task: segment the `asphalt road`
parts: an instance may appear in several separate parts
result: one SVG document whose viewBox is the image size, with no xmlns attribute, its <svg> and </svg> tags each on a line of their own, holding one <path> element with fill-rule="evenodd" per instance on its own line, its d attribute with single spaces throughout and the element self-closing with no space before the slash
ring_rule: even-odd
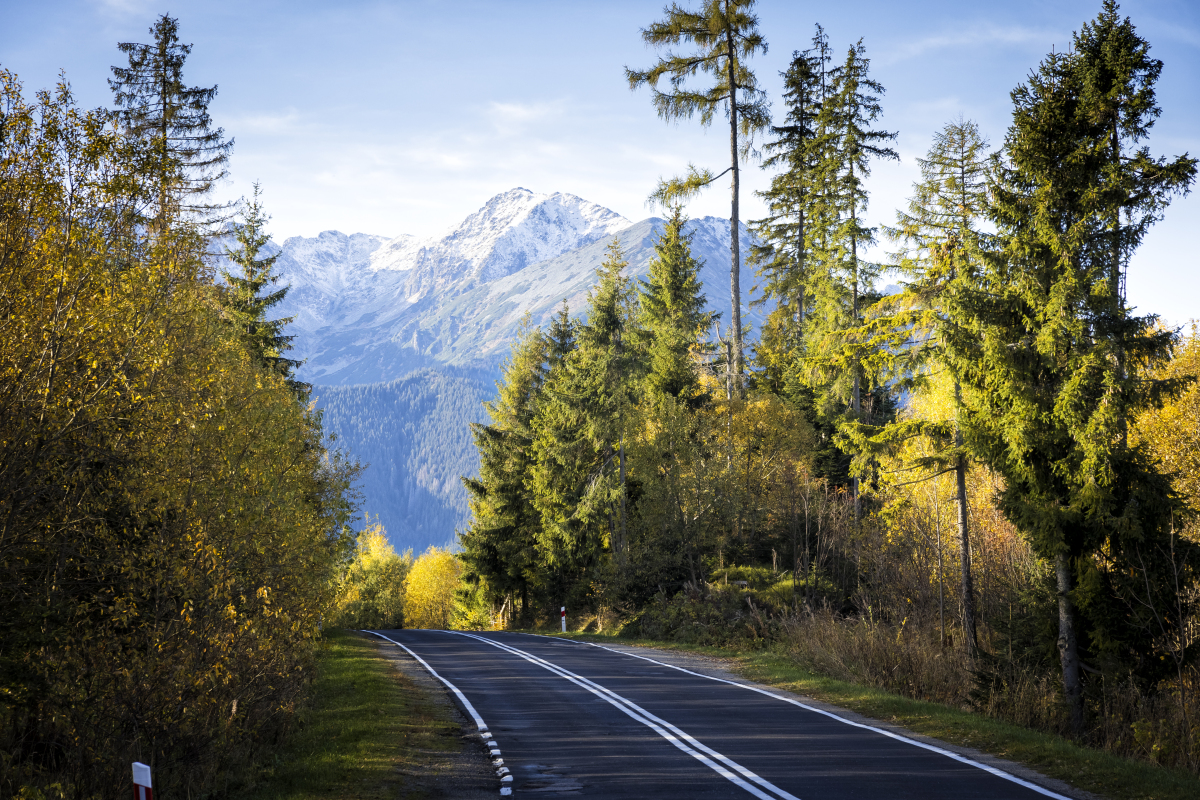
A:
<svg viewBox="0 0 1200 800">
<path fill-rule="evenodd" d="M 498 785 L 502 794 L 620 798 L 768 798 L 772 800 L 835 800 L 865 798 L 938 800 L 1063 797 L 1049 789 L 949 751 L 859 723 L 847 722 L 789 695 L 750 688 L 584 643 L 505 632 L 470 634 L 439 631 L 407 630 L 377 632 L 416 656 L 446 684 L 467 713 L 490 737 L 495 767 L 507 779 Z"/>
</svg>

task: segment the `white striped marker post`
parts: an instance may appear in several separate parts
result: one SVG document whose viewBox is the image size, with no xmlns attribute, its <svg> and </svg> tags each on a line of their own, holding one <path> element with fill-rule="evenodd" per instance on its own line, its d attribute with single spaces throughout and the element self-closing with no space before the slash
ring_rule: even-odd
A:
<svg viewBox="0 0 1200 800">
<path fill-rule="evenodd" d="M 561 608 L 561 630 L 564 634 L 566 631 L 566 615 L 565 606 Z"/>
<path fill-rule="evenodd" d="M 148 765 L 138 762 L 133 762 L 132 767 L 134 790 L 134 800 L 152 800 L 153 796 L 152 792 L 151 769 Z"/>
</svg>

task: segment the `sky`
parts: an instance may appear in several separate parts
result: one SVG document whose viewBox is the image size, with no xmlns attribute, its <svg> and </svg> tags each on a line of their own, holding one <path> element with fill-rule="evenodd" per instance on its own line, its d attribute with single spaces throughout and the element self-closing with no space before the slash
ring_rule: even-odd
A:
<svg viewBox="0 0 1200 800">
<path fill-rule="evenodd" d="M 223 200 L 247 196 L 260 181 L 274 239 L 315 235 L 324 230 L 432 237 L 455 225 L 496 194 L 515 187 L 579 195 L 635 221 L 659 213 L 645 202 L 660 178 L 682 173 L 690 162 L 720 172 L 728 163 L 728 133 L 720 118 L 707 130 L 696 120 L 667 123 L 656 117 L 647 89 L 630 91 L 622 68 L 647 68 L 660 54 L 643 43 L 639 31 L 662 16 L 663 2 L 592 0 L 456 2 L 189 0 L 4 0 L 5 25 L 0 26 L 0 66 L 19 75 L 27 94 L 53 85 L 64 72 L 81 106 L 111 105 L 110 66 L 123 63 L 118 41 L 149 42 L 148 29 L 163 12 L 179 18 L 180 40 L 194 46 L 183 73 L 190 86 L 219 86 L 210 116 L 235 141 L 228 182 L 217 189 Z M 994 146 L 1002 143 L 1011 113 L 1010 94 L 1050 50 L 1068 47 L 1072 32 L 1100 12 L 1100 0 L 1038 0 L 827 3 L 761 0 L 756 9 L 769 52 L 749 62 L 781 115 L 780 78 L 794 51 L 808 48 L 816 22 L 823 25 L 838 56 L 861 38 L 871 59 L 871 75 L 884 85 L 882 128 L 896 132 L 900 162 L 874 165 L 868 221 L 885 225 L 905 203 L 935 131 L 959 116 L 976 121 Z M 1200 6 L 1195 0 L 1130 0 L 1121 6 L 1166 65 L 1157 88 L 1162 114 L 1148 142 L 1153 154 L 1200 154 Z M 1130 264 L 1129 302 L 1176 325 L 1200 316 L 1200 251 L 1189 236 L 1200 221 L 1200 192 L 1175 200 Z M 751 163 L 742 171 L 742 219 L 760 217 L 764 206 L 752 193 L 767 186 L 771 175 Z M 688 206 L 691 216 L 729 216 L 729 186 L 725 178 Z"/>
</svg>

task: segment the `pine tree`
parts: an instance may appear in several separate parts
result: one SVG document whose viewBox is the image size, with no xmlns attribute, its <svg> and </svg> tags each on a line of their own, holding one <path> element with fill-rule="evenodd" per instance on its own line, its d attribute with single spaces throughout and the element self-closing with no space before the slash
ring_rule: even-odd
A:
<svg viewBox="0 0 1200 800">
<path fill-rule="evenodd" d="M 814 246 L 811 213 L 823 188 L 817 168 L 828 139 L 819 123 L 827 97 L 830 76 L 828 40 L 818 24 L 811 49 L 795 53 L 788 69 L 784 73 L 785 124 L 770 129 L 777 138 L 764 144 L 763 169 L 780 169 L 768 190 L 757 192 L 767 203 L 769 215 L 750 224 L 759 242 L 752 246 L 750 261 L 756 265 L 756 272 L 764 280 L 759 305 L 775 299 L 755 355 L 769 384 L 777 391 L 783 391 L 787 366 L 802 355 L 802 332 L 811 298 L 806 290 L 811 252 Z"/>
<path fill-rule="evenodd" d="M 1153 401 L 1156 387 L 1143 367 L 1167 356 L 1175 333 L 1154 328 L 1155 317 L 1133 317 L 1124 306 L 1115 272 L 1174 193 L 1187 190 L 1195 176 L 1195 161 L 1185 156 L 1169 163 L 1151 158 L 1145 148 L 1127 160 L 1120 153 L 1147 133 L 1157 112 L 1152 86 L 1162 64 L 1148 60 L 1146 44 L 1109 1 L 1098 19 L 1075 35 L 1073 52 L 1048 55 L 1028 81 L 1013 91 L 1014 111 L 990 212 L 1001 246 L 985 259 L 978 286 L 949 293 L 947 306 L 954 324 L 946 327 L 947 350 L 955 375 L 964 388 L 964 430 L 979 455 L 1004 478 L 1000 507 L 1042 557 L 1053 563 L 1058 595 L 1058 645 L 1065 697 L 1076 734 L 1085 728 L 1084 657 L 1154 682 L 1164 665 L 1154 654 L 1155 618 L 1171 620 L 1179 607 L 1171 594 L 1168 532 L 1174 504 L 1168 481 L 1156 473 L 1144 449 L 1129 446 L 1124 434 L 1129 415 Z M 1112 227 L 1118 216 L 1136 223 L 1123 230 Z"/>
<path fill-rule="evenodd" d="M 282 355 L 292 348 L 293 336 L 283 334 L 283 328 L 294 319 L 289 317 L 272 320 L 267 318 L 268 311 L 284 300 L 290 287 L 286 286 L 270 291 L 264 291 L 278 282 L 278 276 L 272 273 L 279 254 L 260 256 L 269 239 L 264 227 L 269 220 L 260 203 L 260 187 L 256 182 L 252 199 L 244 208 L 242 222 L 232 227 L 237 248 L 225 248 L 226 259 L 241 268 L 238 274 L 222 271 L 226 286 L 219 296 L 225 318 L 260 365 L 284 377 L 302 399 L 307 397 L 310 387 L 294 379 L 294 370 L 303 363 Z"/>
<path fill-rule="evenodd" d="M 149 29 L 154 44 L 119 43 L 117 48 L 128 56 L 128 67 L 111 67 L 114 77 L 109 82 L 122 126 L 128 135 L 141 141 L 147 146 L 150 163 L 146 165 L 154 204 L 154 219 L 159 226 L 180 219 L 204 223 L 218 222 L 228 206 L 206 202 L 204 198 L 218 182 L 226 177 L 226 167 L 234 142 L 224 140 L 224 129 L 212 127 L 208 106 L 217 93 L 217 88 L 187 87 L 183 80 L 183 65 L 193 46 L 178 42 L 178 20 L 165 14 Z"/>
<path fill-rule="evenodd" d="M 812 361 L 834 371 L 821 377 L 824 413 L 830 415 L 835 402 L 849 405 L 849 418 L 871 422 L 876 413 L 863 414 L 862 398 L 865 350 L 852 341 L 852 332 L 860 327 L 866 301 L 873 299 L 870 290 L 880 271 L 879 265 L 865 260 L 859 252 L 875 242 L 875 230 L 863 221 L 869 198 L 865 185 L 872 159 L 899 160 L 896 152 L 884 144 L 895 139 L 897 134 L 871 128 L 883 111 L 878 97 L 884 93 L 882 85 L 869 77 L 869 61 L 861 40 L 848 50 L 846 60 L 834 75 L 830 94 L 817 121 L 829 142 L 815 168 L 823 190 L 814 200 L 814 216 L 824 223 L 813 264 L 814 311 L 808 336 Z M 859 498 L 859 476 L 850 478 L 857 514 Z M 872 391 L 872 408 L 879 390 Z"/>
<path fill-rule="evenodd" d="M 650 262 L 648 280 L 640 281 L 639 291 L 642 325 L 649 337 L 649 370 L 646 382 L 652 391 L 670 396 L 687 404 L 703 401 L 699 394 L 699 379 L 693 354 L 716 315 L 705 311 L 706 302 L 698 275 L 701 264 L 690 255 L 691 234 L 683 233 L 687 221 L 677 204 L 655 247 L 656 256 Z"/>
<path fill-rule="evenodd" d="M 987 213 L 987 180 L 989 173 L 987 146 L 975 123 L 959 119 L 939 131 L 926 158 L 918 160 L 922 175 L 906 210 L 897 212 L 897 226 L 885 228 L 889 238 L 903 245 L 895 263 L 904 278 L 903 291 L 877 303 L 859 336 L 869 361 L 876 361 L 878 371 L 890 373 L 896 387 L 915 392 L 928 388 L 931 378 L 947 367 L 941 329 L 947 324 L 945 295 L 960 286 L 972 286 L 980 268 L 984 243 L 977 226 Z M 912 436 L 929 436 L 939 446 L 936 455 L 906 466 L 929 473 L 921 478 L 907 471 L 905 481 L 928 480 L 952 470 L 957 478 L 955 495 L 961 569 L 960 602 L 964 642 L 969 656 L 974 658 L 977 642 L 966 485 L 968 455 L 958 417 L 962 388 L 954 381 L 955 416 L 948 426 L 940 420 L 911 420 L 882 427 L 853 422 L 843 429 L 866 454 L 899 447 Z"/>
<path fill-rule="evenodd" d="M 692 168 L 687 179 L 670 181 L 659 188 L 656 197 L 665 204 L 683 199 L 727 172 L 731 172 L 731 317 L 732 371 L 735 391 L 741 396 L 744 366 L 741 315 L 739 217 L 740 161 L 750 153 L 753 137 L 769 124 L 769 104 L 745 61 L 757 52 L 767 53 L 767 44 L 757 29 L 757 17 L 751 13 L 755 0 L 707 0 L 699 12 L 686 11 L 674 3 L 664 10 L 666 19 L 641 30 L 644 42 L 656 47 L 694 42 L 698 52 L 684 56 L 669 54 L 647 71 L 625 70 L 631 89 L 649 84 L 659 116 L 668 121 L 699 115 L 701 124 L 708 127 L 720 107 L 725 106 L 730 128 L 730 167 L 718 175 Z M 699 71 L 715 76 L 713 87 L 702 91 L 685 88 L 685 82 Z M 665 93 L 657 88 L 662 78 L 667 78 L 671 89 Z"/>
</svg>

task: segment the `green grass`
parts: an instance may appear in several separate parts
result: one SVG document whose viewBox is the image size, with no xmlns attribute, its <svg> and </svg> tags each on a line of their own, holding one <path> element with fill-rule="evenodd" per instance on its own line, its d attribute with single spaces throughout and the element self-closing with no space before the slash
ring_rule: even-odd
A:
<svg viewBox="0 0 1200 800">
<path fill-rule="evenodd" d="M 404 771 L 422 760 L 422 752 L 457 750 L 459 727 L 446 708 L 432 705 L 427 697 L 391 665 L 369 638 L 335 629 L 328 634 L 309 702 L 299 716 L 298 725 L 274 763 L 263 770 L 254 788 L 238 795 L 239 800 L 298 800 L 342 798 L 392 798 L 404 789 Z"/>
<path fill-rule="evenodd" d="M 966 746 L 1029 766 L 1042 774 L 1062 780 L 1078 788 L 1116 800 L 1195 800 L 1200 797 L 1200 778 L 1181 770 L 1169 769 L 1080 746 L 1060 737 L 1038 732 L 956 708 L 902 697 L 876 688 L 866 687 L 816 674 L 776 651 L 695 646 L 594 634 L 567 633 L 569 637 L 590 641 L 659 647 L 731 659 L 730 670 L 752 681 L 799 693 L 954 744 Z"/>
</svg>

